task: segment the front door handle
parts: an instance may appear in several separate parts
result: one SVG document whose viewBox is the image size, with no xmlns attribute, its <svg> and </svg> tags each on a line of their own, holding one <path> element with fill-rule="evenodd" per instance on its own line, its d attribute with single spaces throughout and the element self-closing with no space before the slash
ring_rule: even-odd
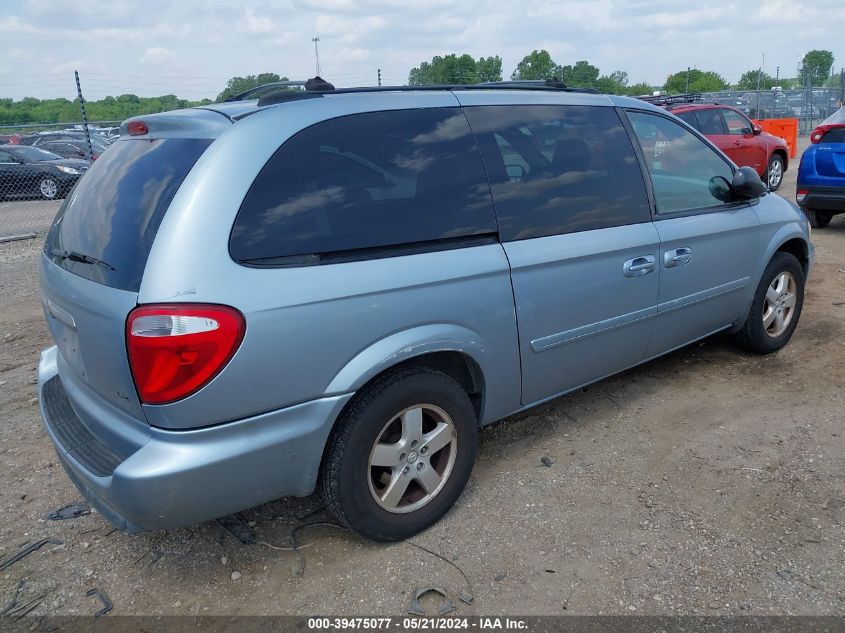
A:
<svg viewBox="0 0 845 633">
<path fill-rule="evenodd" d="M 691 249 L 687 247 L 683 247 L 667 251 L 664 254 L 664 263 L 665 267 L 670 268 L 682 266 L 688 264 L 691 260 L 692 256 Z"/>
<path fill-rule="evenodd" d="M 652 255 L 647 255 L 634 258 L 627 261 L 623 264 L 623 274 L 627 277 L 636 277 L 645 275 L 655 270 L 655 257 Z"/>
</svg>

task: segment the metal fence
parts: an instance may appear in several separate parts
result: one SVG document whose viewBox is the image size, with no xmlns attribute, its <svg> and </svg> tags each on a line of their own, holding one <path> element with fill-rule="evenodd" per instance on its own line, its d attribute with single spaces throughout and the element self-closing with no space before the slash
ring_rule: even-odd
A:
<svg viewBox="0 0 845 633">
<path fill-rule="evenodd" d="M 0 240 L 42 233 L 49 227 L 60 203 L 81 176 L 117 136 L 117 121 L 106 121 L 85 125 L 81 123 L 43 124 L 0 126 L 0 217 Z"/>
<path fill-rule="evenodd" d="M 842 90 L 838 88 L 810 88 L 795 90 L 735 90 L 705 93 L 701 96 L 705 102 L 714 102 L 735 107 L 753 119 L 761 120 L 768 119 L 797 118 L 799 122 L 799 134 L 808 134 L 812 129 L 842 106 L 843 97 Z"/>
</svg>

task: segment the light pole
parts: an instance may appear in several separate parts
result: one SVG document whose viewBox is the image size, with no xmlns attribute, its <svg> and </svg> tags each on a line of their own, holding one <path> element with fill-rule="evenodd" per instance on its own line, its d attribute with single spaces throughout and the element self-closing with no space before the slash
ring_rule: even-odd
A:
<svg viewBox="0 0 845 633">
<path fill-rule="evenodd" d="M 319 36 L 312 38 L 312 40 L 314 43 L 315 50 L 316 72 L 316 76 L 320 76 L 321 72 L 320 70 L 320 66 L 318 48 L 318 43 L 320 40 Z"/>
</svg>

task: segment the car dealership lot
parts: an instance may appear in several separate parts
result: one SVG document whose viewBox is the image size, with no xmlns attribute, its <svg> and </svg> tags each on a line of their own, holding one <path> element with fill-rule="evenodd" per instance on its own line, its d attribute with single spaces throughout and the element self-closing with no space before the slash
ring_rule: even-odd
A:
<svg viewBox="0 0 845 633">
<path fill-rule="evenodd" d="M 459 614 L 642 613 L 685 614 L 845 614 L 845 254 L 845 216 L 836 216 L 828 229 L 813 232 L 818 262 L 809 282 L 804 312 L 792 343 L 767 358 L 743 354 L 717 336 L 481 431 L 479 459 L 466 493 L 448 517 L 412 541 L 453 560 L 468 577 L 475 598 L 471 606 L 457 601 L 467 583 L 444 561 L 407 544 L 379 545 L 329 527 L 304 528 L 297 533 L 305 566 L 287 549 L 293 526 L 322 519 L 317 499 L 283 500 L 241 514 L 263 544 L 243 545 L 215 522 L 171 532 L 130 536 L 113 531 L 97 514 L 64 521 L 44 521 L 49 511 L 82 499 L 62 470 L 38 417 L 34 382 L 38 352 L 51 343 L 41 316 L 35 269 L 40 240 L 0 244 L 0 509 L 0 557 L 6 558 L 27 544 L 48 537 L 63 541 L 60 546 L 50 544 L 0 572 L 0 609 L 18 595 L 20 605 L 46 593 L 33 614 L 89 614 L 101 606 L 84 592 L 97 586 L 114 601 L 114 614 L 403 614 L 414 591 L 430 585 L 447 588 Z M 0 204 L 0 228 L 11 205 L 23 205 L 19 232 L 46 229 L 58 203 Z M 780 194 L 793 200 L 797 159 L 793 159 Z"/>
</svg>

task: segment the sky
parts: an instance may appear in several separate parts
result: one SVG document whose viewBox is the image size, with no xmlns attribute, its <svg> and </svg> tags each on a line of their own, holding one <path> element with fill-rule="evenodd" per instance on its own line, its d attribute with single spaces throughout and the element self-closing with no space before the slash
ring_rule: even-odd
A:
<svg viewBox="0 0 845 633">
<path fill-rule="evenodd" d="M 321 76 L 338 86 L 375 85 L 379 67 L 384 85 L 406 83 L 409 69 L 434 56 L 452 53 L 502 57 L 505 79 L 524 55 L 535 49 L 546 49 L 560 65 L 586 59 L 607 73 L 617 69 L 627 71 L 631 83 L 663 84 L 667 75 L 690 66 L 716 71 L 733 83 L 747 70 L 762 66 L 770 75 L 793 76 L 805 51 L 818 48 L 834 52 L 836 69 L 845 66 L 845 0 L 708 0 L 704 3 L 680 0 L 512 0 L 493 2 L 470 0 L 263 0 L 0 0 L 0 97 L 75 97 L 73 70 L 78 68 L 86 100 L 127 93 L 145 96 L 175 94 L 181 98 L 215 98 L 231 76 L 273 72 L 299 80 L 315 75 L 314 37 L 319 36 Z"/>
</svg>

